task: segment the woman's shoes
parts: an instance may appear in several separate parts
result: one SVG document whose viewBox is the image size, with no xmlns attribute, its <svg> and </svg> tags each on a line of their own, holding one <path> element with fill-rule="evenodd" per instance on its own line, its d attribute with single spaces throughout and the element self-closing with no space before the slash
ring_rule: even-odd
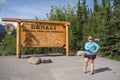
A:
<svg viewBox="0 0 120 80">
<path fill-rule="evenodd" d="M 91 73 L 90 74 L 90 75 L 94 75 L 94 72 L 93 72 Z M 84 74 L 87 74 L 87 71 L 85 71 Z"/>
<path fill-rule="evenodd" d="M 86 71 L 83 73 L 86 74 L 88 72 Z"/>
<path fill-rule="evenodd" d="M 91 73 L 90 74 L 90 75 L 94 75 L 94 72 L 93 72 Z"/>
</svg>

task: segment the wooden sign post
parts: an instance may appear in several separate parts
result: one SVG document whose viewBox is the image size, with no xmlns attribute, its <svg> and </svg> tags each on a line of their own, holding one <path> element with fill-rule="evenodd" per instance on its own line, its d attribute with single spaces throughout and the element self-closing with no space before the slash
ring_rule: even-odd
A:
<svg viewBox="0 0 120 80">
<path fill-rule="evenodd" d="M 51 21 L 35 20 L 24 19 L 10 18 L 2 18 L 2 21 L 17 22 L 17 34 L 16 38 L 17 42 L 16 47 L 16 56 L 17 58 L 21 58 L 21 47 L 62 47 L 64 51 L 67 57 L 69 54 L 69 44 L 68 31 L 69 33 L 68 28 L 70 24 L 69 22 L 57 21 Z"/>
</svg>

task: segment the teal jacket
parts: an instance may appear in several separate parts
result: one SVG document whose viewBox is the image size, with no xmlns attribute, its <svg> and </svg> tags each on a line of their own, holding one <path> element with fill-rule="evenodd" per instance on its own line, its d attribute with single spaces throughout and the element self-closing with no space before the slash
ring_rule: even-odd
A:
<svg viewBox="0 0 120 80">
<path fill-rule="evenodd" d="M 96 54 L 96 53 L 99 49 L 100 47 L 97 43 L 93 42 L 91 44 L 88 42 L 87 42 L 84 47 L 86 51 L 87 56 L 88 55 L 92 55 Z"/>
</svg>

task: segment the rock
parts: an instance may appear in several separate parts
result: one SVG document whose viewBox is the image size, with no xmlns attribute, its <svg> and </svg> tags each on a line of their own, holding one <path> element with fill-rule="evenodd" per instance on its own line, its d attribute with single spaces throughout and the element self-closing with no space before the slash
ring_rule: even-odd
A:
<svg viewBox="0 0 120 80">
<path fill-rule="evenodd" d="M 85 53 L 85 51 L 77 51 L 77 56 L 83 56 Z"/>
<path fill-rule="evenodd" d="M 42 63 L 52 63 L 52 60 L 50 59 L 43 59 Z"/>
<path fill-rule="evenodd" d="M 28 63 L 33 64 L 40 64 L 41 62 L 41 58 L 39 57 L 31 57 L 28 59 Z"/>
</svg>

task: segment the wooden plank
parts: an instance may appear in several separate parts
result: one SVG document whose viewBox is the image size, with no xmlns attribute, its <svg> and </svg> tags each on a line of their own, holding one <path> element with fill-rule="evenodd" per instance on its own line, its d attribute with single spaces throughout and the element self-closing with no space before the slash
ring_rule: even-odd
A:
<svg viewBox="0 0 120 80">
<path fill-rule="evenodd" d="M 29 19 L 25 19 L 13 18 L 2 18 L 2 21 L 17 22 L 22 22 L 35 23 L 46 23 L 50 24 L 48 23 L 57 24 L 63 24 L 70 25 L 70 23 L 66 21 L 53 21 L 43 20 L 39 20 Z"/>
<path fill-rule="evenodd" d="M 20 31 L 22 36 L 21 36 L 20 40 L 21 42 L 21 46 L 24 47 L 58 47 L 56 46 L 61 47 L 63 47 L 65 44 L 65 27 L 62 25 L 55 25 L 55 27 L 53 23 L 53 25 L 55 28 L 56 29 L 51 28 L 52 29 L 48 29 L 48 27 L 50 27 L 50 25 L 47 25 L 47 27 L 47 29 L 45 28 L 44 27 L 46 27 L 45 23 L 44 26 L 42 24 L 42 26 L 44 28 L 37 28 L 40 27 L 38 26 L 42 27 L 41 26 L 40 24 L 39 26 L 38 25 L 36 30 L 36 28 L 32 28 L 32 25 L 36 26 L 35 25 L 37 24 L 23 24 L 21 27 L 21 31 Z"/>
</svg>

